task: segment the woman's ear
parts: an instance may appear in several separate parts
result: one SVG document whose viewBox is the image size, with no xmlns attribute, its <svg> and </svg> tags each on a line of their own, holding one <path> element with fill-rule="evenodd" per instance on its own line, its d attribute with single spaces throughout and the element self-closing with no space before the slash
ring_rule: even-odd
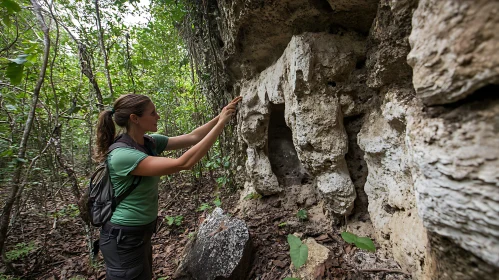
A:
<svg viewBox="0 0 499 280">
<path fill-rule="evenodd" d="M 130 121 L 133 123 L 137 123 L 138 119 L 138 116 L 135 114 L 131 114 L 130 117 Z"/>
</svg>

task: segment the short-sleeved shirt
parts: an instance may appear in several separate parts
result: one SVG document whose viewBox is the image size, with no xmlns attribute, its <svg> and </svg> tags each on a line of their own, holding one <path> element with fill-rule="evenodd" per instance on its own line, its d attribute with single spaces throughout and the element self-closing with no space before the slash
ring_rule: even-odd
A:
<svg viewBox="0 0 499 280">
<path fill-rule="evenodd" d="M 111 219 L 111 223 L 127 226 L 137 226 L 149 224 L 156 219 L 158 211 L 158 190 L 159 176 L 143 176 L 139 185 L 118 205 Z M 108 163 L 111 180 L 116 196 L 118 196 L 131 186 L 133 181 L 137 177 L 130 174 L 136 167 L 139 163 L 149 155 L 134 148 L 122 147 L 113 150 L 108 156 Z M 156 154 L 162 153 L 166 148 L 168 141 L 168 137 L 163 135 L 156 134 L 152 134 L 151 137 L 155 140 Z"/>
</svg>

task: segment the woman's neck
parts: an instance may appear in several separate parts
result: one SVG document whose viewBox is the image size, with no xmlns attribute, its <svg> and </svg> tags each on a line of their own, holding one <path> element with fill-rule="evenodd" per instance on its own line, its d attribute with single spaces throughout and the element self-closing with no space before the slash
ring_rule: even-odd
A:
<svg viewBox="0 0 499 280">
<path fill-rule="evenodd" d="M 134 141 L 138 144 L 140 145 L 144 145 L 144 132 L 136 130 L 130 129 L 127 133 L 132 139 Z"/>
</svg>

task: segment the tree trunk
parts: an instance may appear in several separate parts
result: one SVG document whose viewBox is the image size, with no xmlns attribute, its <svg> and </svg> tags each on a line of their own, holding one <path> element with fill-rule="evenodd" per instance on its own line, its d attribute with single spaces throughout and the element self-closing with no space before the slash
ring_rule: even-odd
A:
<svg viewBox="0 0 499 280">
<path fill-rule="evenodd" d="M 25 162 L 26 148 L 28 140 L 31 130 L 35 114 L 36 104 L 37 106 L 40 91 L 44 81 L 47 68 L 50 48 L 49 28 L 45 23 L 45 21 L 41 12 L 41 8 L 36 0 L 31 0 L 34 12 L 44 36 L 44 50 L 42 64 L 39 76 L 33 93 L 31 106 L 25 126 L 19 149 L 11 186 L 11 191 L 2 210 L 2 214 L 0 220 L 0 252 L 2 252 L 2 259 L 8 269 L 13 267 L 6 261 L 4 252 L 11 212 L 20 185 L 21 175 L 23 168 L 23 163 Z"/>
<path fill-rule="evenodd" d="M 103 33 L 101 25 L 100 13 L 99 8 L 98 0 L 94 0 L 95 7 L 96 11 L 96 15 L 98 31 L 100 47 L 104 59 L 106 78 L 107 78 L 108 86 L 110 91 L 110 95 L 114 98 L 114 94 L 112 84 L 111 77 L 109 71 L 108 59 L 106 50 L 104 42 Z"/>
</svg>

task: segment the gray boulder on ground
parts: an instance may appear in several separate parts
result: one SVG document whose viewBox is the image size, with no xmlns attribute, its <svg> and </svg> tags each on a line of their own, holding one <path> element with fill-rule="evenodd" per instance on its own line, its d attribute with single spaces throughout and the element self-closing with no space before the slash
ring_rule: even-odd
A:
<svg viewBox="0 0 499 280">
<path fill-rule="evenodd" d="M 242 220 L 224 215 L 223 210 L 217 207 L 201 225 L 196 236 L 185 248 L 184 255 L 174 276 L 175 279 L 192 279 L 201 280 L 224 279 L 246 279 L 248 274 L 251 263 L 251 259 L 252 247 L 248 228 Z"/>
</svg>

